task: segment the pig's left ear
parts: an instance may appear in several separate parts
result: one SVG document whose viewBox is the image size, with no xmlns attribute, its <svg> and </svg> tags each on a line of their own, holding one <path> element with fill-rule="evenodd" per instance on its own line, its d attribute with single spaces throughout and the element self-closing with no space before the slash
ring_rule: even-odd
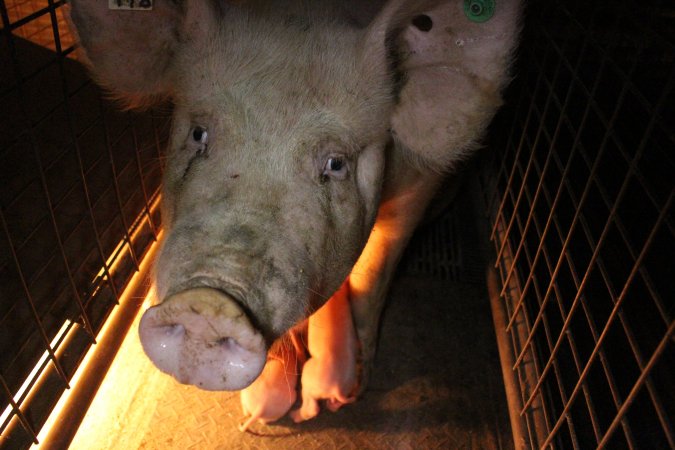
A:
<svg viewBox="0 0 675 450">
<path fill-rule="evenodd" d="M 508 70 L 519 31 L 520 0 L 450 0 L 440 1 L 390 0 L 368 29 L 366 47 L 369 59 L 375 60 L 378 53 L 385 58 L 397 100 L 391 119 L 392 134 L 397 141 L 409 150 L 414 161 L 438 171 L 448 170 L 470 150 L 474 148 L 501 101 L 501 90 L 509 79 Z"/>
<path fill-rule="evenodd" d="M 177 47 L 182 42 L 198 39 L 206 31 L 214 16 L 214 3 L 210 0 L 152 0 L 152 8 L 116 9 L 108 4 L 124 4 L 124 2 L 110 2 L 106 0 L 70 0 L 70 21 L 86 54 L 86 59 L 97 82 L 107 88 L 128 107 L 142 107 L 152 103 L 159 98 L 170 96 L 172 92 L 172 67 Z"/>
</svg>

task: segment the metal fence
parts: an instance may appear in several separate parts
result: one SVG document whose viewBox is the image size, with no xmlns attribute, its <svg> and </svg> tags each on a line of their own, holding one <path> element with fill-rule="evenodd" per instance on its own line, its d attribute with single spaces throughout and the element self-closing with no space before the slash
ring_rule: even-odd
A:
<svg viewBox="0 0 675 450">
<path fill-rule="evenodd" d="M 160 220 L 156 206 L 161 175 L 160 150 L 166 142 L 167 113 L 136 114 L 120 113 L 89 80 L 80 62 L 63 17 L 64 0 L 0 0 L 0 201 L 0 432 L 0 448 L 26 448 L 31 444 L 89 348 L 151 242 L 155 239 Z"/>
<path fill-rule="evenodd" d="M 672 2 L 586 1 L 547 2 L 531 1 L 528 7 L 517 71 L 507 105 L 495 123 L 489 143 L 496 156 L 486 163 L 483 177 L 496 257 L 498 309 L 506 317 L 496 330 L 508 345 L 504 360 L 510 362 L 505 378 L 512 377 L 516 393 L 511 400 L 518 448 L 548 448 L 675 449 L 675 301 L 675 205 L 675 140 L 674 127 L 675 6 Z"/>
</svg>

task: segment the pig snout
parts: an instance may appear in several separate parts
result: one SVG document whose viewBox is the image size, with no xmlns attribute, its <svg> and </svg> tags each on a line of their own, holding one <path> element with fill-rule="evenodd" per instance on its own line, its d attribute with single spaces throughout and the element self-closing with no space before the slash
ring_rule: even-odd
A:
<svg viewBox="0 0 675 450">
<path fill-rule="evenodd" d="M 144 351 L 159 369 L 171 375 L 184 384 L 191 384 L 206 390 L 240 390 L 253 382 L 263 369 L 266 359 L 266 346 L 263 337 L 253 326 L 244 312 L 233 299 L 223 292 L 208 288 L 194 288 L 174 294 L 161 303 L 148 309 L 141 318 L 139 333 Z"/>
</svg>

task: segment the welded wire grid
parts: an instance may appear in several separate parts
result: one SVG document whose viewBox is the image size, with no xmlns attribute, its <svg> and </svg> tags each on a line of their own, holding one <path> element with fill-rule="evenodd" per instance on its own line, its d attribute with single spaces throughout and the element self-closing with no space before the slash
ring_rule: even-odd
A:
<svg viewBox="0 0 675 450">
<path fill-rule="evenodd" d="M 77 59 L 78 51 L 65 24 L 63 0 L 0 0 L 1 31 L 0 42 L 0 427 L 0 448 L 26 448 L 36 441 L 37 434 L 114 306 L 150 243 L 155 239 L 160 220 L 155 207 L 161 171 L 160 151 L 166 140 L 166 114 L 122 114 L 100 94 Z"/>
<path fill-rule="evenodd" d="M 526 445 L 536 448 L 675 449 L 675 264 L 674 192 L 675 162 L 674 108 L 675 6 L 670 2 L 541 2 L 529 4 L 517 72 L 508 107 L 499 116 L 491 142 L 497 153 L 484 172 L 498 271 L 502 282 L 501 300 L 509 318 L 504 330 L 508 335 L 521 402 L 514 406 L 527 427 Z"/>
</svg>

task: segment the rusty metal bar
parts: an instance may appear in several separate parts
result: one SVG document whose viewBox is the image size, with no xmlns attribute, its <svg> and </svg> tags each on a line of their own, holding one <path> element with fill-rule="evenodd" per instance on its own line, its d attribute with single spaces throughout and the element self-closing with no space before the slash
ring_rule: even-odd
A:
<svg viewBox="0 0 675 450">
<path fill-rule="evenodd" d="M 531 448 L 532 441 L 527 438 L 527 431 L 518 413 L 520 409 L 521 403 L 519 392 L 517 388 L 518 384 L 514 371 L 510 368 L 513 366 L 513 356 L 508 340 L 508 332 L 505 330 L 507 319 L 503 306 L 500 301 L 502 297 L 499 292 L 496 270 L 492 267 L 488 267 L 487 283 L 496 335 L 499 355 L 509 411 L 510 422 L 516 450 L 527 450 Z"/>
<path fill-rule="evenodd" d="M 535 87 L 532 94 L 532 98 L 535 98 L 541 84 L 541 79 L 543 78 L 543 74 L 544 73 L 540 72 L 536 82 Z M 514 161 L 519 161 L 519 156 L 522 150 L 523 144 L 522 140 L 525 134 L 523 132 L 521 139 L 521 141 L 518 145 L 517 150 Z M 501 216 L 505 205 L 506 197 L 503 197 L 502 201 L 496 213 L 497 217 Z M 511 186 L 515 172 L 515 163 L 507 182 L 507 189 L 509 189 L 508 186 Z M 531 110 L 529 110 L 522 130 L 526 130 L 530 120 L 531 116 Z M 495 240 L 496 232 L 496 225 L 494 225 L 490 236 L 490 240 Z M 549 53 L 545 54 L 543 59 L 545 61 L 548 54 Z M 499 260 L 499 257 L 496 259 Z"/>
<path fill-rule="evenodd" d="M 551 291 L 560 270 L 565 253 L 568 249 L 573 235 L 580 218 L 582 209 L 588 196 L 594 179 L 607 146 L 605 145 L 609 132 L 607 129 L 592 168 L 580 200 L 578 209 L 576 210 L 561 252 L 544 299 L 544 307 L 548 300 Z M 625 85 L 617 97 L 616 107 L 612 116 L 612 124 L 616 118 L 619 107 L 622 103 L 626 93 Z M 539 314 L 534 325 L 535 329 L 540 319 Z M 580 131 L 575 138 L 580 139 Z M 531 341 L 531 337 L 525 345 L 529 345 Z M 624 187 L 627 183 L 624 179 Z M 597 258 L 597 250 L 594 257 Z M 517 362 L 522 358 L 518 357 Z M 599 240 L 600 245 L 603 240 Z M 592 262 L 588 267 L 592 267 Z M 633 69 L 635 68 L 635 64 L 633 64 Z M 551 214 L 556 213 L 553 210 Z M 578 299 L 578 294 L 575 303 Z"/>
<path fill-rule="evenodd" d="M 636 261 L 617 301 L 588 360 L 580 378 L 572 392 L 570 400 L 561 413 L 549 436 L 544 443 L 541 448 L 544 448 L 550 444 L 553 437 L 562 424 L 562 422 L 578 393 L 581 383 L 587 376 L 591 366 L 598 354 L 598 350 L 607 336 L 609 329 L 617 315 L 624 300 L 626 299 L 628 290 L 638 270 L 637 269 L 642 263 L 647 253 L 656 234 L 663 222 L 673 202 L 675 195 L 675 189 L 673 189 L 666 203 L 660 212 L 659 216 L 646 241 L 637 260 Z M 635 384 L 631 393 L 633 393 L 632 401 L 637 391 L 642 385 L 649 371 L 642 373 L 638 380 L 641 384 Z M 649 370 L 651 370 L 659 355 L 655 353 L 650 359 Z M 669 337 L 675 324 L 672 323 L 665 337 Z M 664 339 L 661 343 L 665 349 Z M 604 442 L 609 438 L 605 435 Z M 623 414 L 616 417 L 623 418 Z"/>
<path fill-rule="evenodd" d="M 566 166 L 561 177 L 561 182 L 552 205 L 548 219 L 538 248 L 534 259 L 533 266 L 537 265 L 540 253 L 544 246 L 545 238 L 548 233 L 551 221 L 555 215 L 557 207 L 563 192 L 563 186 L 571 168 L 572 162 L 580 142 L 581 131 L 583 130 L 589 114 L 590 108 L 587 104 L 584 112 L 570 152 Z M 526 296 L 530 285 L 534 276 L 534 270 L 531 270 L 521 294 L 521 300 L 516 308 L 516 312 L 522 305 L 522 301 Z M 601 75 L 604 67 L 605 59 L 600 61 L 600 68 L 597 73 L 595 82 L 591 92 L 595 93 L 600 85 Z M 543 73 L 543 63 L 539 65 L 540 73 Z M 573 230 L 571 229 L 569 235 Z"/>
<path fill-rule="evenodd" d="M 586 401 L 593 428 L 597 441 L 601 440 L 601 434 L 596 413 L 594 404 L 593 404 L 588 386 L 584 383 L 582 387 Z M 565 333 L 570 348 L 578 376 L 581 372 L 581 362 L 578 354 L 574 336 L 570 333 Z M 567 319 L 567 313 L 561 299 L 562 295 L 556 285 L 555 293 L 559 310 L 563 320 Z M 552 270 L 552 264 L 546 246 L 543 250 L 544 259 L 550 274 Z M 550 351 L 553 347 L 549 335 L 547 320 L 544 314 L 543 319 L 544 327 L 547 332 L 547 341 Z M 537 300 L 541 300 L 541 296 L 536 278 L 533 282 Z M 540 239 L 542 234 L 538 221 L 534 219 L 535 227 Z M 548 201 L 550 206 L 550 198 L 546 188 L 543 188 L 544 196 Z M 571 259 L 569 253 L 567 255 L 568 261 L 571 265 Z M 578 278 L 574 277 L 577 287 L 579 286 Z M 554 223 L 557 229 L 559 226 L 555 218 Z M 566 394 L 562 392 L 561 397 L 565 398 Z M 560 376 L 556 374 L 556 378 L 559 380 Z M 586 308 L 585 302 L 583 305 Z M 528 253 L 528 260 L 530 258 Z"/>
<path fill-rule="evenodd" d="M 642 387 L 647 382 L 650 373 L 665 350 L 666 346 L 670 344 L 671 339 L 675 336 L 675 321 L 673 321 L 661 340 L 647 363 L 644 367 L 639 378 L 638 378 L 623 404 L 617 413 L 614 419 L 608 428 L 602 440 L 598 445 L 598 450 L 605 448 L 609 439 L 610 439 L 617 427 L 619 422 L 622 422 L 625 415 L 637 395 Z M 670 445 L 672 446 L 671 436 L 668 436 Z"/>
</svg>

